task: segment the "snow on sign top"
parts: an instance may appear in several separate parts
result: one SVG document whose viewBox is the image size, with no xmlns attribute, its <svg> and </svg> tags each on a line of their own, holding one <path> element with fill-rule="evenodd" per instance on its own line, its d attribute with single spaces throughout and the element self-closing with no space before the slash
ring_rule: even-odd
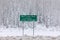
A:
<svg viewBox="0 0 60 40">
<path fill-rule="evenodd" d="M 37 21 L 37 15 L 20 15 L 20 21 Z"/>
</svg>

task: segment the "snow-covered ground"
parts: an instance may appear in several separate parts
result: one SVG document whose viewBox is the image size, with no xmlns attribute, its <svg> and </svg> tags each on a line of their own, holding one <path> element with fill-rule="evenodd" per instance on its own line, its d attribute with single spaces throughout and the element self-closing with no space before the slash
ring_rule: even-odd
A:
<svg viewBox="0 0 60 40">
<path fill-rule="evenodd" d="M 28 36 L 17 36 L 13 37 L 15 36 L 9 36 L 11 37 L 8 36 L 6 37 L 0 37 L 0 40 L 60 40 L 60 36 L 56 37 L 44 36 L 34 36 L 36 37 Z"/>
<path fill-rule="evenodd" d="M 54 28 L 47 28 L 43 25 L 42 24 L 40 25 L 41 24 L 36 24 L 36 26 L 34 30 L 34 36 L 55 36 L 53 37 L 58 36 L 60 35 L 60 31 L 59 31 Z M 0 28 L 0 36 L 23 36 L 23 32 L 21 28 Z M 24 34 L 29 36 L 33 36 L 33 29 L 27 28 L 29 29 L 26 29 L 24 30 Z"/>
</svg>

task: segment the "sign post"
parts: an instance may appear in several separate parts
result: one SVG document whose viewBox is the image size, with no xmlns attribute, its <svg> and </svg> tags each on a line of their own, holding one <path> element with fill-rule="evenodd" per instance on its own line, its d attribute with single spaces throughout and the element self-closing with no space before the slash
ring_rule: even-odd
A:
<svg viewBox="0 0 60 40">
<path fill-rule="evenodd" d="M 21 22 L 22 20 L 23 24 L 24 25 L 24 22 L 29 22 L 33 22 L 33 37 L 34 35 L 34 22 L 38 21 L 37 20 L 37 15 L 20 15 L 20 20 Z M 23 36 L 24 34 L 24 27 L 25 26 L 23 26 L 22 31 L 23 29 Z"/>
</svg>

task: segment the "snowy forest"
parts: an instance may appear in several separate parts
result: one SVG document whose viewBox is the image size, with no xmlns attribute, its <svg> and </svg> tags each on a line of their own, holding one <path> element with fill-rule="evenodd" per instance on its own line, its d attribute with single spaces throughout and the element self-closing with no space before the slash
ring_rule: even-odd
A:
<svg viewBox="0 0 60 40">
<path fill-rule="evenodd" d="M 54 28 L 58 27 L 59 29 L 60 25 L 60 5 L 59 4 L 60 0 L 55 1 L 57 0 L 0 0 L 0 25 L 6 26 L 6 28 L 10 28 L 8 27 L 15 28 L 23 28 L 21 27 L 25 26 L 25 28 L 33 28 L 33 26 L 36 27 L 36 24 L 40 24 L 46 26 L 44 27 L 48 28 L 52 27 L 50 28 L 54 27 Z M 24 23 L 20 21 L 20 15 L 37 15 L 38 19 L 37 20 L 39 21 L 35 22 L 24 22 Z M 4 27 L 3 26 L 3 28 L 4 28 Z"/>
</svg>

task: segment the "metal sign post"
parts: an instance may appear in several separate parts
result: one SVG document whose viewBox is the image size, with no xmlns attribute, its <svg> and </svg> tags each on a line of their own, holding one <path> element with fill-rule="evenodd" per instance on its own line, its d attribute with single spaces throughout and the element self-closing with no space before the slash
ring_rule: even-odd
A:
<svg viewBox="0 0 60 40">
<path fill-rule="evenodd" d="M 24 36 L 24 22 L 21 23 L 23 23 L 22 32 L 23 34 L 22 35 Z"/>
<path fill-rule="evenodd" d="M 34 35 L 34 21 L 33 23 L 33 37 Z"/>
<path fill-rule="evenodd" d="M 23 33 L 23 37 L 24 35 L 24 22 L 33 22 L 33 37 L 34 35 L 34 26 L 35 28 L 34 23 L 35 22 L 37 21 L 37 15 L 20 15 L 20 21 L 22 21 L 23 25 L 23 29 L 22 27 Z"/>
</svg>

